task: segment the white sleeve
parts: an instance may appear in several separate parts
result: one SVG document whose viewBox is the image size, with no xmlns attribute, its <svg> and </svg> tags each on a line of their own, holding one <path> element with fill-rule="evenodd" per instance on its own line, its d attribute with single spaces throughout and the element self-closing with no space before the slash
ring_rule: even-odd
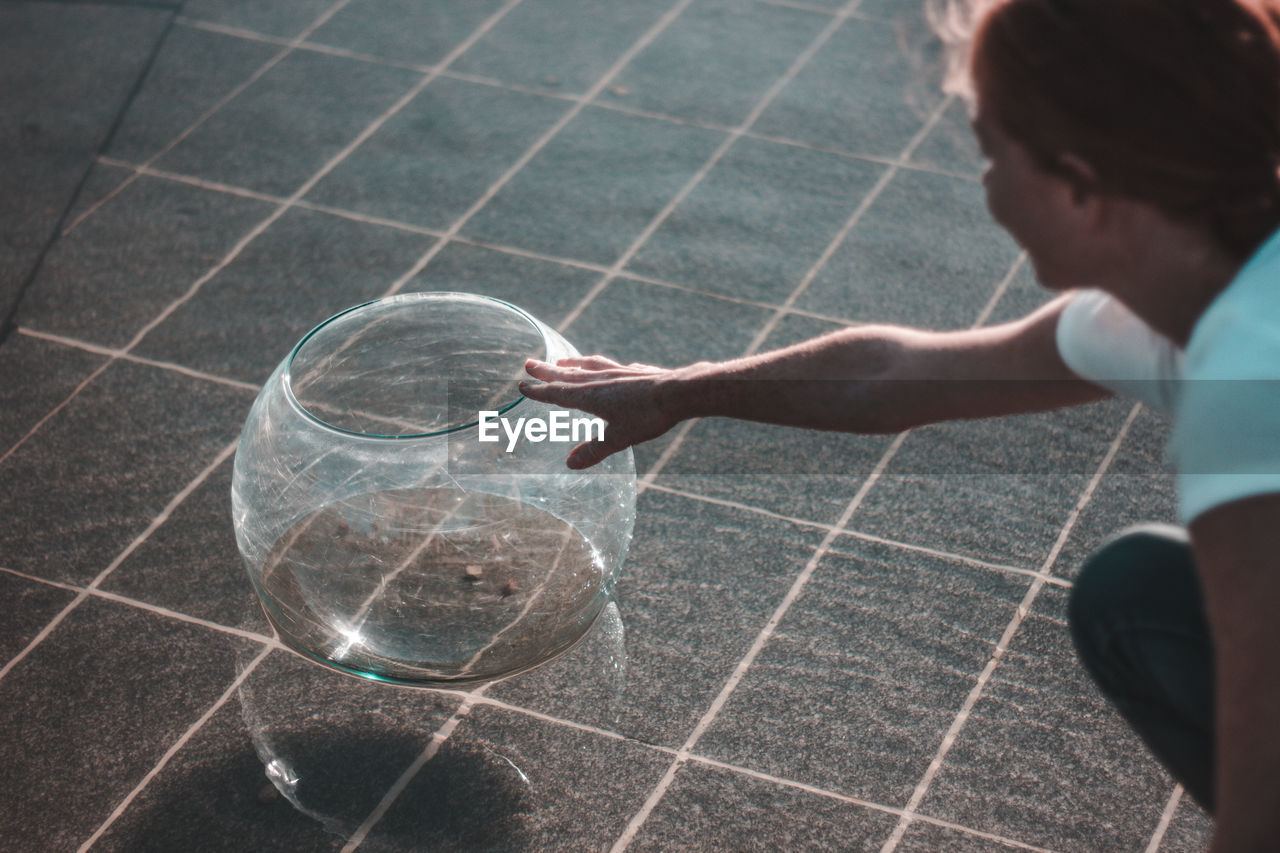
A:
<svg viewBox="0 0 1280 853">
<path fill-rule="evenodd" d="M 1155 331 L 1117 299 L 1100 290 L 1086 289 L 1075 292 L 1063 310 L 1056 331 L 1057 346 L 1064 363 L 1077 375 L 1123 396 L 1134 397 L 1163 412 L 1170 413 L 1176 404 L 1179 382 L 1183 369 L 1183 353 L 1175 344 Z"/>
</svg>

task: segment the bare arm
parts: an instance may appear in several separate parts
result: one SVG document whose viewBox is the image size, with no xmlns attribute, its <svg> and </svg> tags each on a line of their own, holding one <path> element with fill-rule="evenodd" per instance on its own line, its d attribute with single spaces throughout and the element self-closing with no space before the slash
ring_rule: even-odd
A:
<svg viewBox="0 0 1280 853">
<path fill-rule="evenodd" d="M 1231 502 L 1206 513 L 1191 523 L 1190 532 L 1205 595 L 1215 659 L 1215 778 L 1216 826 L 1212 852 L 1274 850 L 1280 830 L 1280 730 L 1280 621 L 1275 617 L 1280 591 L 1280 493 Z"/>
<path fill-rule="evenodd" d="M 555 365 L 531 361 L 527 371 L 545 384 L 524 383 L 522 392 L 534 399 L 583 410 L 604 418 L 608 423 L 605 440 L 573 449 L 570 467 L 586 467 L 614 452 L 661 434 L 680 421 L 692 417 L 722 416 L 805 428 L 868 433 L 887 433 L 938 421 L 979 418 L 1051 409 L 1100 399 L 1110 392 L 1076 377 L 1058 356 L 1054 331 L 1067 297 L 1062 297 L 1021 320 L 988 328 L 941 332 L 875 325 L 846 329 L 778 350 L 724 362 L 702 362 L 676 369 L 617 364 L 598 356 L 564 360 Z"/>
</svg>

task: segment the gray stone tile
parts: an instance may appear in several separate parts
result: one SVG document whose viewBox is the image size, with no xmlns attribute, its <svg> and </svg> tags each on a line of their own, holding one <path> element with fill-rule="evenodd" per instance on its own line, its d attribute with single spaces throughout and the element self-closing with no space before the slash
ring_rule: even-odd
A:
<svg viewBox="0 0 1280 853">
<path fill-rule="evenodd" d="M 815 10 L 825 10 L 826 12 L 833 13 L 848 5 L 848 0 L 805 0 L 804 5 Z M 785 4 L 790 0 L 778 0 L 778 4 L 784 8 L 788 8 Z M 764 0 L 764 2 L 770 2 L 770 0 Z"/>
<path fill-rule="evenodd" d="M 716 418 L 698 421 L 656 480 L 656 484 L 757 507 L 794 518 L 834 524 L 891 442 L 892 436 L 868 436 L 797 429 Z M 839 326 L 790 314 L 771 334 L 763 349 L 772 349 L 824 334 Z"/>
<path fill-rule="evenodd" d="M 560 323 L 602 276 L 597 272 L 548 261 L 521 256 L 458 242 L 450 242 L 424 270 L 406 285 L 404 292 L 437 290 L 477 293 L 510 302 L 553 327 Z"/>
<path fill-rule="evenodd" d="M 939 120 L 909 158 L 910 164 L 937 169 L 978 179 L 987 166 L 970 125 L 969 108 L 962 99 L 956 98 L 948 106 Z"/>
<path fill-rule="evenodd" d="M 1168 417 L 1145 407 L 1135 421 L 1103 479 L 1079 517 L 1053 568 L 1054 574 L 1074 580 L 1087 556 L 1109 538 L 1130 525 L 1146 522 L 1176 523 L 1176 490 L 1172 465 L 1165 460 L 1164 449 L 1169 437 L 1170 425 Z"/>
<path fill-rule="evenodd" d="M 537 86 L 575 94 L 586 92 L 612 67 L 630 46 L 657 21 L 672 3 L 634 3 L 627 0 L 526 0 L 510 12 L 489 32 L 451 66 L 453 70 L 487 77 L 509 83 Z"/>
<path fill-rule="evenodd" d="M 539 137 L 568 109 L 564 101 L 439 77 L 314 188 L 307 200 L 443 231 L 451 227 L 518 158 Z"/>
<path fill-rule="evenodd" d="M 621 362 L 638 362 L 674 366 L 706 359 L 726 359 L 740 355 L 770 315 L 765 309 L 677 289 L 619 278 L 615 280 L 587 306 L 565 333 L 583 353 L 601 353 Z"/>
<path fill-rule="evenodd" d="M 628 849 L 639 851 L 696 850 L 773 851 L 829 851 L 874 850 L 890 833 L 897 820 L 892 815 L 693 761 L 685 764 Z"/>
<path fill-rule="evenodd" d="M 502 0 L 483 0 L 463 3 L 425 5 L 418 0 L 352 0 L 309 37 L 309 42 L 344 48 L 362 54 L 393 61 L 433 66 L 442 61 L 503 5 Z"/>
<path fill-rule="evenodd" d="M 1025 317 L 1056 297 L 1054 293 L 1050 292 L 1039 286 L 1033 265 L 1026 259 L 1017 269 L 1005 290 L 993 308 L 984 325 L 989 326 L 1013 321 Z"/>
<path fill-rule="evenodd" d="M 765 111 L 752 129 L 764 134 L 791 139 L 823 148 L 879 157 L 898 157 L 942 98 L 934 82 L 923 78 L 914 47 L 905 49 L 902 29 L 881 21 L 851 18 L 840 27 Z"/>
<path fill-rule="evenodd" d="M 902 853 L 937 853 L 942 850 L 951 853 L 992 853 L 992 851 L 1025 850 L 1026 848 L 1018 845 L 1014 839 L 1009 840 L 1016 843 L 1003 844 L 986 837 L 940 826 L 924 821 L 916 821 L 910 825 L 896 849 Z"/>
<path fill-rule="evenodd" d="M 905 806 L 1026 590 L 1027 579 L 842 537 L 823 560 L 697 748 L 702 755 L 893 807 Z"/>
<path fill-rule="evenodd" d="M 0 682 L 0 738 L 6 745 L 6 759 L 0 768 L 0 829 L 10 850 L 72 850 L 98 827 L 176 740 L 213 703 L 232 680 L 236 650 L 244 641 L 123 605 L 91 598 L 75 609 L 58 628 Z"/>
<path fill-rule="evenodd" d="M 780 304 L 795 290 L 886 167 L 856 159 L 742 137 L 669 217 L 628 263 L 628 268 L 642 274 L 714 292 Z"/>
<path fill-rule="evenodd" d="M 1145 847 L 1157 824 L 1174 783 L 1105 701 L 1073 658 L 1073 646 L 1065 623 L 1066 591 L 1045 587 L 972 712 L 920 807 L 925 814 L 1038 846 L 1067 850 L 1139 850 Z"/>
<path fill-rule="evenodd" d="M 462 229 L 466 235 L 566 258 L 609 264 L 615 261 L 704 163 L 723 138 L 719 132 L 622 114 L 599 108 L 586 108 L 543 149 Z"/>
<path fill-rule="evenodd" d="M 271 633 L 240 559 L 235 540 L 230 508 L 231 463 L 229 459 L 180 505 L 169 518 L 104 581 L 102 589 L 226 626 L 255 631 L 270 637 Z"/>
<path fill-rule="evenodd" d="M 197 473 L 238 435 L 253 394 L 132 363 L 116 362 L 1 466 L 0 517 L 6 518 L 5 561 L 8 568 L 60 581 L 84 585 L 100 573 Z"/>
<path fill-rule="evenodd" d="M 238 38 L 185 26 L 175 26 L 169 32 L 145 78 L 129 103 L 129 108 L 112 136 L 107 152 L 110 156 L 130 162 L 141 163 L 158 153 L 281 50 L 278 45 Z"/>
<path fill-rule="evenodd" d="M 455 709 L 459 702 L 458 696 L 432 691 L 400 689 L 335 673 L 287 652 L 275 651 L 248 675 L 236 696 L 183 747 L 95 847 L 109 850 L 312 851 L 337 851 Z M 283 796 L 272 796 L 263 764 L 272 758 L 296 776 L 295 796 L 311 815 L 295 810 Z M 251 647 L 236 660 L 238 672 L 258 653 Z M 209 826 L 219 827 L 215 838 L 208 838 Z"/>
<path fill-rule="evenodd" d="M 113 7 L 108 5 L 26 2 L 0 4 L 0 53 L 6 58 L 0 69 L 0 90 L 5 94 L 0 120 L 0 201 L 0 325 L 7 325 L 13 310 L 60 224 L 79 187 L 172 17 L 172 8 Z"/>
<path fill-rule="evenodd" d="M 416 72 L 307 51 L 292 52 L 155 163 L 158 168 L 283 196 L 289 196 L 407 92 L 422 76 Z"/>
<path fill-rule="evenodd" d="M 373 832 L 371 848 L 376 851 L 410 850 L 605 850 L 619 834 L 669 764 L 670 756 L 635 743 L 599 736 L 490 706 L 475 707 L 435 757 L 421 770 Z"/>
<path fill-rule="evenodd" d="M 193 737 L 102 836 L 91 849 L 124 853 L 167 853 L 177 850 L 198 850 L 204 853 L 239 853 L 249 849 L 263 853 L 338 853 L 346 839 L 326 831 L 321 824 L 292 807 L 284 797 L 273 796 L 262 765 L 251 744 L 237 703 L 233 700 L 220 709 Z"/>
<path fill-rule="evenodd" d="M 0 661 L 7 663 L 44 629 L 50 620 L 76 597 L 76 592 L 26 579 L 0 571 L 0 605 L 5 613 L 4 630 L 0 634 Z"/>
<path fill-rule="evenodd" d="M 797 303 L 799 308 L 865 322 L 887 322 L 932 328 L 965 328 L 976 319 L 1019 255 L 1017 246 L 988 215 L 981 185 L 968 180 L 920 172 L 900 171 L 887 185 Z"/>
<path fill-rule="evenodd" d="M 901 22 L 910 21 L 914 26 L 918 23 L 923 23 L 923 5 L 916 0 L 861 0 L 856 7 L 856 15 L 892 22 Z M 837 8 L 842 5 L 836 0 L 822 0 L 821 6 L 832 2 Z"/>
<path fill-rule="evenodd" d="M 43 418 L 65 399 L 84 378 L 105 361 L 104 357 L 73 348 L 13 333 L 0 347 L 0 375 L 7 378 L 0 386 L 0 455 L 6 452 Z"/>
<path fill-rule="evenodd" d="M 741 354 L 769 316 L 765 310 L 704 295 L 625 279 L 615 279 L 582 313 L 566 331 L 566 335 L 583 354 L 600 353 L 624 363 L 637 362 L 675 366 L 705 359 L 727 359 Z M 642 474 L 654 464 L 674 437 L 675 430 L 663 436 L 634 448 L 638 473 Z"/>
<path fill-rule="evenodd" d="M 88 172 L 64 221 L 63 239 L 69 231 L 65 229 L 74 230 L 72 224 L 91 208 L 97 206 L 106 201 L 108 196 L 120 190 L 126 181 L 135 176 L 132 169 L 111 165 L 101 162 L 95 162 Z"/>
<path fill-rule="evenodd" d="M 139 342 L 136 353 L 260 384 L 306 332 L 337 312 L 382 295 L 432 244 L 435 238 L 294 207 L 245 248 L 237 258 L 210 280 L 190 299 Z"/>
<path fill-rule="evenodd" d="M 697 0 L 632 61 L 599 96 L 597 101 L 734 128 L 744 122 L 756 105 L 831 19 L 824 14 L 767 5 L 751 0 Z"/>
<path fill-rule="evenodd" d="M 1174 814 L 1172 820 L 1158 849 L 1162 853 L 1200 853 L 1209 848 L 1213 832 L 1213 818 L 1199 807 L 1185 792 Z"/>
<path fill-rule="evenodd" d="M 138 179 L 53 246 L 17 312 L 19 325 L 109 346 L 122 346 L 218 261 L 271 209 L 260 202 L 151 178 Z"/>
<path fill-rule="evenodd" d="M 1049 553 L 1076 502 L 1097 469 L 1129 409 L 1117 400 L 1081 408 L 975 422 L 936 425 L 917 429 L 908 438 L 851 519 L 851 528 L 899 541 L 981 559 L 1038 570 Z"/>
<path fill-rule="evenodd" d="M 647 742 L 679 748 L 750 646 L 820 539 L 820 532 L 702 502 L 650 491 L 640 496 L 632 546 L 615 591 L 626 637 L 625 687 L 620 701 L 586 701 L 602 693 L 589 684 L 564 678 L 577 668 L 549 666 L 493 687 L 493 697 L 552 715 L 604 728 Z"/>
<path fill-rule="evenodd" d="M 184 18 L 241 29 L 266 35 L 291 38 L 300 34 L 336 4 L 336 0 L 186 0 L 182 9 Z"/>
</svg>

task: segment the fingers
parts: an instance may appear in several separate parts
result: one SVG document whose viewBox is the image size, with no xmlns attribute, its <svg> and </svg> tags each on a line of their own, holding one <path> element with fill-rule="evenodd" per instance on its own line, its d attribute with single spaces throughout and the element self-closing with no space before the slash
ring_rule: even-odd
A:
<svg viewBox="0 0 1280 853">
<path fill-rule="evenodd" d="M 529 375 L 546 382 L 563 381 L 579 381 L 588 380 L 592 377 L 585 368 L 559 363 L 553 365 L 547 362 L 530 359 L 525 362 L 525 370 Z"/>
<path fill-rule="evenodd" d="M 554 364 L 536 359 L 527 359 L 525 363 L 526 372 L 535 377 L 547 381 L 566 379 L 581 378 L 588 372 L 610 372 L 625 371 L 629 368 L 639 367 L 639 365 L 623 365 L 602 355 L 590 355 L 558 359 Z"/>
<path fill-rule="evenodd" d="M 593 355 L 570 357 L 556 360 L 556 365 L 562 367 L 572 367 L 596 370 L 607 370 L 624 366 L 619 363 L 602 355 L 594 354 Z"/>
<path fill-rule="evenodd" d="M 530 399 L 541 402 L 572 406 L 575 399 L 579 396 L 577 388 L 560 383 L 550 382 L 536 383 L 528 381 L 523 381 L 518 384 L 518 388 L 521 394 Z"/>
<path fill-rule="evenodd" d="M 583 442 L 575 447 L 570 453 L 566 461 L 567 466 L 571 469 L 578 470 L 590 467 L 630 445 L 613 443 L 606 441 Z"/>
</svg>

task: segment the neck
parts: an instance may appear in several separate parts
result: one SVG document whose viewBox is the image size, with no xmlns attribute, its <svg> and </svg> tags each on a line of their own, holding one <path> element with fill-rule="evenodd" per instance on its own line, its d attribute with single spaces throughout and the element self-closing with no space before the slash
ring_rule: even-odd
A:
<svg viewBox="0 0 1280 853">
<path fill-rule="evenodd" d="M 1146 224 L 1141 233 L 1126 241 L 1118 264 L 1115 286 L 1107 288 L 1150 326 L 1181 347 L 1185 347 L 1199 318 L 1214 300 L 1230 283 L 1242 265 L 1241 260 L 1230 255 L 1204 232 L 1160 218 Z"/>
</svg>

